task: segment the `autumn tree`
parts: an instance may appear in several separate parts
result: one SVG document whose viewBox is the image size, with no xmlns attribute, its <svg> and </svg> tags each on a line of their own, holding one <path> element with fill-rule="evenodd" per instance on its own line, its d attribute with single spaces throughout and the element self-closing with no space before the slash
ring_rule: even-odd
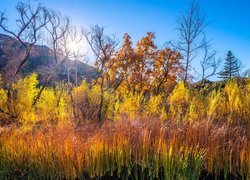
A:
<svg viewBox="0 0 250 180">
<path fill-rule="evenodd" d="M 180 61 L 182 57 L 181 56 L 179 52 L 171 50 L 172 49 L 166 48 L 165 49 L 159 50 L 155 59 L 153 63 L 153 70 L 152 75 L 154 79 L 152 85 L 153 83 L 154 91 L 157 95 L 158 94 L 163 90 L 168 88 L 168 84 L 169 85 L 174 82 L 179 78 L 179 74 L 183 72 L 183 68 Z"/>
<path fill-rule="evenodd" d="M 17 83 L 13 84 L 12 98 L 11 105 L 12 107 L 10 112 L 18 121 L 23 123 L 32 122 L 36 121 L 35 113 L 33 103 L 35 97 L 37 93 L 37 89 L 36 87 L 38 83 L 37 76 L 36 74 L 33 74 L 29 76 L 18 80 Z"/>
<path fill-rule="evenodd" d="M 7 102 L 7 93 L 4 89 L 2 83 L 2 79 L 0 74 L 0 98 L 1 96 L 0 103 L 0 113 L 1 113 L 9 115 L 7 111 L 7 106 L 6 108 Z"/>
<path fill-rule="evenodd" d="M 190 95 L 189 91 L 185 86 L 184 82 L 179 82 L 176 86 L 173 91 L 168 98 L 169 108 L 169 112 L 170 118 L 171 118 L 175 121 L 183 121 L 185 120 L 185 116 L 187 112 L 190 100 Z"/>
<path fill-rule="evenodd" d="M 126 33 L 123 38 L 123 42 L 121 48 L 115 52 L 114 56 L 112 56 L 108 66 L 111 67 L 108 72 L 106 76 L 107 76 L 107 82 L 112 89 L 120 91 L 132 91 L 132 84 L 129 77 L 130 77 L 133 70 L 133 65 L 135 61 L 136 55 L 132 42 L 131 37 Z"/>
<path fill-rule="evenodd" d="M 176 51 L 172 51 L 170 48 L 158 49 L 154 41 L 155 37 L 155 33 L 147 33 L 141 40 L 140 39 L 134 48 L 129 34 L 125 34 L 122 46 L 115 54 L 112 58 L 111 62 L 113 65 L 109 72 L 108 76 L 116 82 L 115 84 L 116 89 L 118 86 L 118 91 L 128 94 L 132 92 L 133 93 L 138 93 L 155 92 L 157 95 L 162 90 L 168 86 L 166 85 L 176 80 L 177 80 L 178 75 L 182 70 L 182 66 L 180 62 L 182 56 Z"/>
<path fill-rule="evenodd" d="M 152 84 L 153 77 L 151 76 L 152 74 L 152 68 L 153 62 L 156 56 L 157 51 L 157 47 L 154 42 L 155 37 L 155 33 L 150 33 L 150 32 L 140 40 L 138 42 L 135 48 L 136 58 L 134 64 L 134 70 L 131 76 L 132 82 L 135 86 L 135 91 L 139 92 L 143 92 L 149 91 Z"/>
<path fill-rule="evenodd" d="M 112 64 L 108 63 L 113 55 L 118 44 L 118 42 L 115 37 L 112 38 L 104 33 L 104 28 L 97 25 L 95 25 L 89 30 L 83 30 L 83 34 L 92 50 L 96 58 L 95 61 L 95 65 L 97 68 L 101 76 L 100 77 L 99 79 L 95 82 L 99 84 L 101 90 L 100 95 L 100 103 L 98 115 L 99 122 L 102 122 L 103 118 L 104 94 L 104 92 L 108 90 L 110 87 L 105 84 L 106 79 L 107 81 L 107 76 L 108 72 L 110 69 Z"/>
</svg>

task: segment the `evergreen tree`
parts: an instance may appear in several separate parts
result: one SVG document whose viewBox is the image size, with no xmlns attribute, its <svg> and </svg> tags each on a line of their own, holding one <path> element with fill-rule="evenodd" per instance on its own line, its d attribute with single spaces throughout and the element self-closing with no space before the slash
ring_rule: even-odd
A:
<svg viewBox="0 0 250 180">
<path fill-rule="evenodd" d="M 217 74 L 219 75 L 218 78 L 229 79 L 233 78 L 231 77 L 235 77 L 239 76 L 240 72 L 239 74 L 240 68 L 240 64 L 239 60 L 235 57 L 231 51 L 228 51 L 227 55 L 226 62 L 225 62 L 223 70 L 219 73 Z"/>
</svg>

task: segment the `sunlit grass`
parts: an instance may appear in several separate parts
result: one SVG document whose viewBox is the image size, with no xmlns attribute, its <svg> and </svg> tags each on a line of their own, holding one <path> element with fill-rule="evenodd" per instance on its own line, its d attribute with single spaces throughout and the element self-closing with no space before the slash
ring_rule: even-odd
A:
<svg viewBox="0 0 250 180">
<path fill-rule="evenodd" d="M 202 172 L 219 175 L 225 178 L 230 175 L 239 176 L 248 180 L 250 169 L 250 163 L 249 140 L 246 132 L 240 128 L 233 128 L 226 125 L 217 125 L 210 123 L 193 123 L 176 124 L 168 122 L 166 124 L 156 120 L 142 120 L 135 122 L 122 122 L 110 123 L 106 122 L 101 128 L 99 125 L 91 124 L 75 129 L 70 125 L 61 125 L 44 129 L 24 131 L 20 128 L 3 129 L 0 136 L 0 174 L 1 178 L 25 177 L 54 178 L 62 178 L 73 179 L 77 177 L 81 178 L 86 177 L 90 178 L 106 176 L 144 178 L 187 179 L 196 179 L 200 177 Z"/>
</svg>

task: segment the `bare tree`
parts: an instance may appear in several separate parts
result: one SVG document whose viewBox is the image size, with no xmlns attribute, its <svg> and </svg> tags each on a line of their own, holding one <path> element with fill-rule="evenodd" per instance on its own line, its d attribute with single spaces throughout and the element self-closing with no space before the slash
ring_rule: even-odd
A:
<svg viewBox="0 0 250 180">
<path fill-rule="evenodd" d="M 80 48 L 79 44 L 82 43 L 83 35 L 82 36 L 82 31 L 78 31 L 78 30 L 75 26 L 71 26 L 67 32 L 63 34 L 62 39 L 60 39 L 60 51 L 63 55 L 69 59 L 75 60 L 75 61 L 81 57 L 85 56 L 83 55 L 85 54 L 81 54 Z M 76 122 L 77 120 L 77 116 L 76 103 L 78 102 L 74 102 L 73 96 L 72 93 L 73 87 L 71 83 L 70 82 L 70 67 L 68 63 L 67 76 L 68 78 L 68 83 L 69 93 L 71 100 L 73 111 L 74 121 L 75 121 L 77 125 L 80 122 Z M 77 72 L 76 74 L 76 80 L 77 78 Z M 74 47 L 71 46 L 74 45 Z M 70 61 L 67 62 L 69 63 Z"/>
<path fill-rule="evenodd" d="M 49 44 L 48 42 L 49 47 L 53 50 L 55 63 L 56 62 L 58 62 L 58 60 L 59 44 L 60 38 L 61 40 L 63 36 L 69 29 L 70 23 L 70 19 L 67 17 L 62 17 L 61 14 L 51 10 L 49 10 L 49 21 L 46 25 L 45 27 L 48 33 L 49 37 Z"/>
<path fill-rule="evenodd" d="M 98 69 L 101 74 L 100 81 L 96 82 L 99 83 L 101 91 L 100 98 L 100 103 L 98 113 L 98 118 L 100 123 L 102 122 L 103 116 L 104 96 L 104 92 L 108 90 L 109 88 L 110 87 L 105 87 L 105 77 L 103 74 L 107 73 L 110 67 L 107 66 L 107 65 L 115 51 L 116 46 L 117 47 L 118 43 L 117 39 L 115 37 L 111 38 L 110 36 L 104 34 L 104 28 L 97 25 L 94 25 L 89 31 L 87 30 L 83 30 L 83 35 L 84 35 L 94 54 L 96 58 L 95 61 L 95 65 Z"/>
<path fill-rule="evenodd" d="M 204 53 L 202 60 L 200 62 L 202 70 L 202 80 L 203 82 L 210 77 L 216 75 L 219 65 L 220 67 L 221 61 L 220 59 L 217 59 L 217 61 L 215 57 L 217 52 L 215 50 L 211 50 L 211 44 L 208 43 L 210 42 L 206 40 L 206 37 L 204 40 L 204 45 L 202 49 Z"/>
<path fill-rule="evenodd" d="M 48 13 L 45 7 L 39 3 L 37 4 L 31 4 L 30 0 L 26 2 L 18 2 L 16 9 L 19 16 L 16 20 L 17 30 L 12 30 L 7 27 L 5 23 L 7 20 L 4 13 L 0 13 L 0 28 L 6 33 L 12 36 L 19 42 L 22 47 L 20 48 L 21 50 L 20 54 L 18 57 L 20 63 L 14 66 L 13 73 L 6 77 L 10 83 L 6 84 L 7 92 L 7 101 L 8 101 L 7 105 L 8 111 L 12 114 L 11 105 L 11 99 L 14 98 L 11 87 L 12 81 L 16 80 L 19 73 L 27 61 L 30 56 L 33 46 L 39 41 L 42 36 L 42 29 L 48 22 Z M 14 118 L 16 118 L 15 115 L 11 115 Z M 24 55 L 22 54 L 24 51 Z"/>
<path fill-rule="evenodd" d="M 16 9 L 18 13 L 19 17 L 16 21 L 16 23 L 18 27 L 19 28 L 15 31 L 10 30 L 4 23 L 7 19 L 6 17 L 5 19 L 4 13 L 0 13 L 0 28 L 5 32 L 11 35 L 19 41 L 24 48 L 25 52 L 25 56 L 20 59 L 20 63 L 17 67 L 15 74 L 16 75 L 19 73 L 23 66 L 27 61 L 30 55 L 32 48 L 37 42 L 41 37 L 41 29 L 48 23 L 49 17 L 48 19 L 48 14 L 46 8 L 40 4 L 38 4 L 34 7 L 31 3 L 30 0 L 28 0 L 27 3 L 22 2 L 18 2 Z"/>
<path fill-rule="evenodd" d="M 59 56 L 58 58 L 59 53 L 65 55 L 65 53 L 62 52 L 63 47 L 59 47 L 63 44 L 61 42 L 65 34 L 69 32 L 70 26 L 70 21 L 68 17 L 63 17 L 59 14 L 53 11 L 47 9 L 49 20 L 45 27 L 46 31 L 48 34 L 49 47 L 53 49 L 54 59 L 56 63 L 55 66 L 50 69 L 49 70 L 48 74 L 44 74 L 44 76 L 47 76 L 35 99 L 33 105 L 36 105 L 37 102 L 40 98 L 46 86 L 50 81 L 54 75 L 59 66 L 62 64 L 69 58 L 66 53 L 66 56 L 64 56 L 59 62 Z M 60 52 L 61 49 L 61 53 Z"/>
<path fill-rule="evenodd" d="M 177 18 L 177 22 L 178 26 L 177 28 L 179 35 L 179 41 L 175 43 L 170 42 L 171 45 L 176 49 L 181 52 L 182 55 L 185 62 L 184 61 L 185 72 L 184 70 L 183 81 L 186 83 L 191 76 L 190 75 L 190 71 L 195 69 L 191 67 L 191 62 L 195 59 L 197 55 L 199 50 L 204 46 L 203 42 L 203 33 L 206 26 L 205 21 L 205 16 L 203 12 L 202 14 L 197 0 L 192 0 L 188 9 L 182 14 Z"/>
</svg>

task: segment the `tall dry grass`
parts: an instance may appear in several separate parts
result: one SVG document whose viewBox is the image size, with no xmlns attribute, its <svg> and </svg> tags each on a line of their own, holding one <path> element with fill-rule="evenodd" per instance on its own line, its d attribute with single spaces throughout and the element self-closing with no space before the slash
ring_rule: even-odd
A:
<svg viewBox="0 0 250 180">
<path fill-rule="evenodd" d="M 101 127 L 96 124 L 90 124 L 77 128 L 65 123 L 54 127 L 50 127 L 25 131 L 21 128 L 6 128 L 1 130 L 0 139 L 0 178 L 52 178 L 62 178 L 73 179 L 77 177 L 84 179 L 99 177 L 107 177 L 111 176 L 116 177 L 140 179 L 153 178 L 176 179 L 195 179 L 209 177 L 216 177 L 249 179 L 250 165 L 250 146 L 249 133 L 242 127 L 234 127 L 224 124 L 219 125 L 211 122 L 207 122 L 181 123 L 177 124 L 171 121 L 163 122 L 156 119 L 144 119 L 131 122 L 126 120 L 115 122 L 105 122 Z"/>
</svg>

